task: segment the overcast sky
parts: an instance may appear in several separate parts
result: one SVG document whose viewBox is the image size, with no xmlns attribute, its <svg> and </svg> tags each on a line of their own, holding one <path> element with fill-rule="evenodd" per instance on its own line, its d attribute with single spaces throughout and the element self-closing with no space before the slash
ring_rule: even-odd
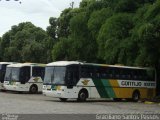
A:
<svg viewBox="0 0 160 120">
<path fill-rule="evenodd" d="M 74 7 L 79 7 L 79 4 L 81 0 L 17 0 L 19 1 L 13 0 L 8 0 L 10 1 L 4 0 L 0 0 L 0 16 L 1 14 L 0 21 L 0 36 L 1 36 L 6 32 L 11 29 L 11 26 L 16 25 L 18 25 L 18 23 L 29 21 L 33 23 L 35 25 L 44 29 L 44 31 L 49 24 L 49 22 L 48 21 L 50 17 L 59 17 L 60 13 L 66 8 L 70 7 L 70 3 L 74 1 Z"/>
</svg>

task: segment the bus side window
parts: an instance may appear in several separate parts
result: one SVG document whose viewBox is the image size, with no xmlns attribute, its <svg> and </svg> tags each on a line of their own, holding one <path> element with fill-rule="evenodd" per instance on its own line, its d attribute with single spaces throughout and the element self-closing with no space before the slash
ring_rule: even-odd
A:
<svg viewBox="0 0 160 120">
<path fill-rule="evenodd" d="M 144 70 L 144 77 L 143 75 L 145 81 L 146 79 L 147 81 L 147 72 L 148 71 Z"/>
<path fill-rule="evenodd" d="M 41 77 L 43 81 L 44 77 L 45 68 L 43 67 L 33 66 L 32 71 L 33 69 L 32 74 L 32 76 L 35 77 Z"/>
<path fill-rule="evenodd" d="M 102 67 L 100 73 L 101 78 L 106 79 L 107 79 L 107 68 L 106 67 Z"/>
<path fill-rule="evenodd" d="M 131 80 L 132 79 L 131 75 L 131 71 L 132 70 L 128 69 L 126 71 L 126 76 L 128 80 Z"/>
<path fill-rule="evenodd" d="M 116 79 L 119 79 L 120 77 L 120 72 L 119 68 L 115 68 L 114 71 L 114 75 Z"/>
<path fill-rule="evenodd" d="M 99 67 L 95 67 L 95 78 L 100 78 L 100 68 Z"/>
<path fill-rule="evenodd" d="M 146 79 L 146 70 L 141 70 L 141 80 L 145 81 Z"/>
<path fill-rule="evenodd" d="M 120 72 L 120 79 L 126 79 L 125 70 L 127 69 L 121 69 Z"/>
<path fill-rule="evenodd" d="M 137 80 L 138 79 L 137 72 L 138 71 L 134 70 L 132 72 L 132 76 L 134 80 Z"/>
<path fill-rule="evenodd" d="M 29 81 L 30 77 L 30 67 L 28 66 L 24 67 L 21 68 L 20 76 L 20 80 L 22 83 L 23 84 L 24 84 Z"/>
<path fill-rule="evenodd" d="M 94 68 L 90 66 L 81 66 L 81 73 L 80 73 L 82 78 L 93 78 L 94 74 Z"/>
<path fill-rule="evenodd" d="M 86 74 L 87 71 L 85 66 L 82 66 L 81 69 L 81 76 L 82 78 L 86 78 L 87 76 L 87 72 Z"/>
<path fill-rule="evenodd" d="M 108 69 L 108 76 L 111 80 L 112 79 L 114 75 L 113 76 L 114 72 L 113 69 Z"/>
</svg>

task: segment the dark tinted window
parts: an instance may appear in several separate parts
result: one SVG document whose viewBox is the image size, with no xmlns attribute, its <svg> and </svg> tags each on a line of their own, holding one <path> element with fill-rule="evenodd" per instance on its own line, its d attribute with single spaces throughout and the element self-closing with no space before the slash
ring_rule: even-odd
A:
<svg viewBox="0 0 160 120">
<path fill-rule="evenodd" d="M 0 66 L 0 70 L 5 71 L 6 71 L 6 68 L 8 64 L 1 64 Z"/>
<path fill-rule="evenodd" d="M 95 67 L 93 66 L 84 65 L 80 67 L 81 70 L 80 75 L 81 73 L 81 77 L 86 78 L 93 78 L 95 75 Z"/>
<path fill-rule="evenodd" d="M 44 77 L 45 69 L 44 67 L 40 67 L 34 66 L 32 69 L 32 76 L 35 77 L 41 77 L 43 81 Z"/>
<path fill-rule="evenodd" d="M 1 64 L 0 67 L 0 80 L 2 84 L 4 81 L 5 74 L 6 70 L 6 66 L 9 64 Z"/>
<path fill-rule="evenodd" d="M 0 82 L 3 83 L 4 82 L 5 72 L 1 71 L 0 72 Z"/>
<path fill-rule="evenodd" d="M 77 65 L 70 65 L 72 66 L 68 66 L 67 69 L 66 81 L 67 85 L 76 85 L 79 80 L 79 66 Z"/>
<path fill-rule="evenodd" d="M 115 79 L 130 80 L 134 80 L 147 81 L 145 80 L 150 81 L 154 81 L 155 79 L 155 72 L 154 70 L 146 69 L 138 69 L 128 68 L 112 67 L 106 66 L 108 67 L 99 66 L 83 65 L 82 65 L 80 69 L 81 70 L 80 74 L 82 78 L 90 78 L 107 79 Z"/>
<path fill-rule="evenodd" d="M 22 67 L 20 71 L 20 81 L 24 82 L 28 82 L 28 81 L 30 78 L 30 67 L 28 66 L 24 67 Z"/>
</svg>

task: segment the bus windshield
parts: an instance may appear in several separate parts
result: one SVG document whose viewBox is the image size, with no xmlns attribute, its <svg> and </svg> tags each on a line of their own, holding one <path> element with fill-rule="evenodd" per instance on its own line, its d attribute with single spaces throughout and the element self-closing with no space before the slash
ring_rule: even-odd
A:
<svg viewBox="0 0 160 120">
<path fill-rule="evenodd" d="M 20 68 L 12 67 L 13 68 L 10 67 L 8 68 L 7 68 L 5 76 L 5 81 L 11 81 L 9 80 L 19 81 L 19 78 Z"/>
<path fill-rule="evenodd" d="M 45 72 L 44 83 L 47 83 L 52 84 L 50 83 L 55 84 L 65 84 L 65 79 L 66 67 L 62 67 L 57 66 L 53 67 L 46 67 Z"/>
</svg>

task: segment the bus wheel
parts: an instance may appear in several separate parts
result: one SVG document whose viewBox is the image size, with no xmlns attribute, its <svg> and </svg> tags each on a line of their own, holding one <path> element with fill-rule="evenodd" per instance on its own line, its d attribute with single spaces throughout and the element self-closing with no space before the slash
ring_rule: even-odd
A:
<svg viewBox="0 0 160 120">
<path fill-rule="evenodd" d="M 59 98 L 62 102 L 66 102 L 67 100 L 67 98 Z"/>
<path fill-rule="evenodd" d="M 87 97 L 88 99 L 88 94 L 87 90 L 84 89 L 79 92 L 77 101 L 83 102 L 86 101 Z"/>
<path fill-rule="evenodd" d="M 140 95 L 139 91 L 135 91 L 135 93 L 134 91 L 132 95 L 132 99 L 134 102 L 138 102 L 139 98 L 140 100 Z"/>
<path fill-rule="evenodd" d="M 38 92 L 38 87 L 36 85 L 32 85 L 30 88 L 29 92 L 32 94 L 34 94 Z"/>
</svg>

